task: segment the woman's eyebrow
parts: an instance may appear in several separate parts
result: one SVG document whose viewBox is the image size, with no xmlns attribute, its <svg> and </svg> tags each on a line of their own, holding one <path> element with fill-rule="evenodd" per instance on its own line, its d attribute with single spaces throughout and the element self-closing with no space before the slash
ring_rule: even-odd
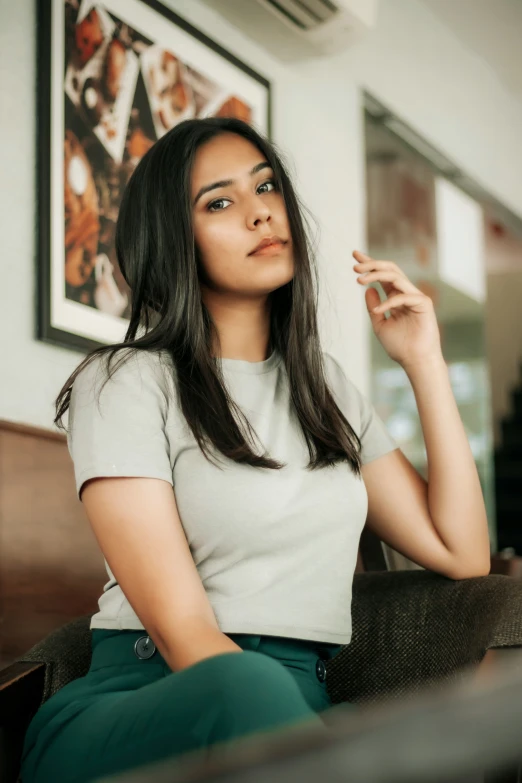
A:
<svg viewBox="0 0 522 783">
<path fill-rule="evenodd" d="M 215 182 L 211 184 L 203 186 L 198 192 L 193 202 L 193 206 L 196 204 L 200 197 L 211 190 L 229 186 L 234 184 L 235 180 L 230 179 Z M 270 168 L 270 163 L 267 161 L 262 161 L 254 166 L 250 171 L 248 175 L 252 176 L 264 168 Z"/>
</svg>

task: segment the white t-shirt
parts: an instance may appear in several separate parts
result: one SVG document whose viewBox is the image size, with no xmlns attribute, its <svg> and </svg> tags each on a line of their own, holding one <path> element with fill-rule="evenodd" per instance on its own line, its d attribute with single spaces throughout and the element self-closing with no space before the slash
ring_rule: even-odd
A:
<svg viewBox="0 0 522 783">
<path fill-rule="evenodd" d="M 292 406 L 284 363 L 277 351 L 262 363 L 220 358 L 227 387 L 271 457 L 287 464 L 279 470 L 240 465 L 218 453 L 219 468 L 210 463 L 203 455 L 181 411 L 177 396 L 174 369 L 169 355 L 142 351 L 132 354 L 105 385 L 98 402 L 98 391 L 105 377 L 105 359 L 97 359 L 80 373 L 73 385 L 69 415 L 68 447 L 73 461 L 78 495 L 84 482 L 94 477 L 125 476 L 162 478 L 172 484 L 183 528 L 196 566 L 222 632 L 271 635 L 343 644 L 350 643 L 352 584 L 360 536 L 367 514 L 368 498 L 363 480 L 355 477 L 346 461 L 329 468 L 306 471 L 309 451 Z M 368 399 L 356 388 L 333 357 L 324 352 L 325 373 L 336 402 L 362 442 L 361 458 L 364 464 L 398 447 Z M 99 611 L 92 617 L 91 628 L 118 629 L 144 629 L 105 560 L 109 579 L 99 600 Z"/>
</svg>

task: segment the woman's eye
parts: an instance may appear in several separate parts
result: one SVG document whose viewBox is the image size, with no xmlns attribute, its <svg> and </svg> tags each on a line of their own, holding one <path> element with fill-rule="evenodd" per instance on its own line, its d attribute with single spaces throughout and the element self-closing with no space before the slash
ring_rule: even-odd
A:
<svg viewBox="0 0 522 783">
<path fill-rule="evenodd" d="M 230 199 L 224 198 L 217 199 L 212 202 L 207 206 L 207 210 L 211 212 L 221 211 L 224 209 L 220 206 L 223 202 L 230 201 Z M 266 190 L 263 192 L 269 192 L 276 188 L 276 184 L 274 180 L 270 179 L 262 183 L 258 186 L 258 191 L 266 186 L 271 186 L 270 190 Z"/>
<path fill-rule="evenodd" d="M 208 211 L 212 212 L 217 211 L 222 211 L 218 208 L 214 209 L 215 206 L 220 204 L 225 201 L 229 201 L 231 200 L 225 198 L 221 198 L 214 201 L 210 203 L 207 207 Z"/>
<path fill-rule="evenodd" d="M 265 186 L 266 185 L 271 185 L 273 190 L 274 188 L 275 190 L 275 181 L 272 179 L 270 179 L 263 183 L 259 186 L 260 188 Z M 270 191 L 266 191 L 264 192 L 268 192 Z"/>
</svg>

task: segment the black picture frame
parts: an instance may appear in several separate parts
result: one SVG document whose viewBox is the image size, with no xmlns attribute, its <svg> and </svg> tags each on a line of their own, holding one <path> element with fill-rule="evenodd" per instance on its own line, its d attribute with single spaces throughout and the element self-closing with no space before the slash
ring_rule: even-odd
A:
<svg viewBox="0 0 522 783">
<path fill-rule="evenodd" d="M 72 159 L 84 161 L 88 171 L 94 170 L 88 155 L 95 156 L 97 176 L 119 182 L 126 176 L 106 150 L 95 133 L 100 132 L 101 124 L 89 128 L 85 118 L 86 103 L 79 100 L 77 106 L 65 91 L 70 72 L 74 74 L 68 83 L 77 86 L 77 75 L 88 70 L 84 62 L 77 59 L 90 53 L 80 48 L 76 24 L 86 19 L 78 15 L 88 7 L 87 31 L 98 48 L 87 62 L 87 67 L 112 37 L 102 38 L 100 18 L 116 25 L 122 40 L 122 30 L 137 37 L 124 53 L 137 68 L 134 92 L 127 90 L 129 123 L 118 137 L 125 156 L 128 144 L 130 119 L 133 115 L 139 88 L 142 96 L 145 82 L 144 58 L 154 52 L 178 61 L 178 73 L 190 74 L 193 105 L 199 108 L 192 116 L 212 116 L 210 94 L 216 101 L 225 100 L 219 111 L 226 112 L 227 105 L 238 106 L 261 131 L 272 138 L 272 88 L 269 80 L 182 17 L 156 0 L 138 0 L 94 2 L 90 0 L 35 0 L 37 8 L 37 69 L 36 92 L 37 122 L 36 145 L 37 171 L 36 248 L 36 300 L 35 339 L 57 346 L 85 353 L 99 346 L 122 341 L 128 321 L 125 316 L 107 312 L 93 304 L 94 268 L 84 261 L 86 257 L 93 263 L 94 238 L 88 252 L 78 239 L 72 251 L 66 251 L 64 160 L 67 148 L 77 150 L 69 155 L 69 173 Z M 102 200 L 94 176 L 89 176 L 87 190 L 91 204 Z M 151 108 L 155 94 L 149 90 L 147 118 L 157 137 L 157 116 Z M 76 276 L 66 274 L 68 252 L 81 259 L 74 268 Z M 115 258 L 107 248 L 106 261 L 94 267 L 114 269 Z M 107 247 L 110 243 L 111 220 L 103 217 Z M 112 278 L 112 288 L 117 300 L 125 295 Z M 87 130 L 85 137 L 78 137 L 68 125 L 76 129 L 76 124 Z M 161 43 L 147 30 L 147 23 L 160 33 Z M 216 63 L 211 73 L 198 63 L 208 62 Z M 76 59 L 76 71 L 70 65 L 72 48 Z M 198 92 L 199 84 L 209 85 L 207 93 Z M 114 9 L 118 5 L 126 9 L 119 17 Z M 91 217 L 88 206 L 78 214 Z M 91 18 L 99 23 L 99 30 L 89 23 Z M 76 286 L 78 275 L 87 281 Z M 142 46 L 137 56 L 133 46 Z M 112 213 L 118 199 L 112 198 Z M 56 121 L 58 115 L 64 118 L 62 124 Z M 104 168 L 104 154 L 110 170 Z M 172 48 L 165 42 L 173 38 Z M 146 137 L 149 144 L 157 139 Z M 126 47 L 114 45 L 121 52 Z M 73 200 L 79 200 L 75 190 Z"/>
</svg>

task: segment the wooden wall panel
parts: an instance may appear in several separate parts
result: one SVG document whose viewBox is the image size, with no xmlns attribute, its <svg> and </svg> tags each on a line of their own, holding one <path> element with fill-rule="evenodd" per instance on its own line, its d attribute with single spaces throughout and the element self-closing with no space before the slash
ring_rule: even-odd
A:
<svg viewBox="0 0 522 783">
<path fill-rule="evenodd" d="M 64 435 L 0 420 L 0 667 L 5 666 L 50 632 L 80 615 L 97 612 L 97 602 L 107 578 L 101 553 L 75 490 L 73 467 Z"/>
</svg>

